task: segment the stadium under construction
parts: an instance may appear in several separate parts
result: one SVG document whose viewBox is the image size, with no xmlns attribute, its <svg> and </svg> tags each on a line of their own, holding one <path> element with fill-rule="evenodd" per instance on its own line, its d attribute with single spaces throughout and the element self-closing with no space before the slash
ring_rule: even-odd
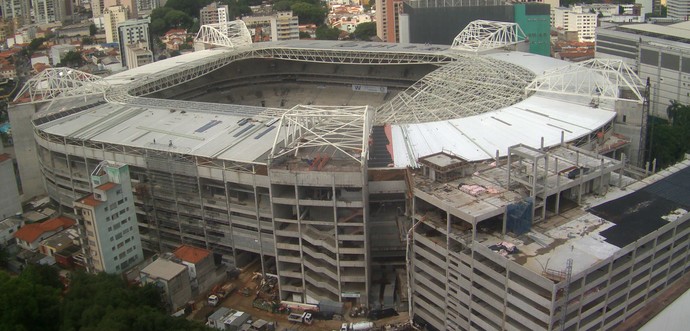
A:
<svg viewBox="0 0 690 331">
<path fill-rule="evenodd" d="M 15 120 L 24 119 L 27 125 L 13 124 L 23 189 L 43 189 L 68 211 L 75 200 L 91 192 L 89 174 L 103 159 L 129 164 L 142 243 L 150 251 L 168 251 L 183 243 L 211 249 L 219 262 L 240 266 L 259 258 L 263 272 L 278 276 L 281 299 L 311 303 L 326 300 L 408 310 L 417 323 L 436 330 L 606 330 L 626 319 L 688 270 L 688 200 L 676 192 L 689 182 L 686 163 L 650 176 L 644 165 L 646 114 L 644 83 L 620 61 L 595 60 L 574 64 L 524 52 L 525 38 L 516 24 L 482 21 L 472 23 L 457 36 L 452 46 L 344 41 L 290 41 L 252 44 L 241 21 L 203 27 L 197 37 L 197 51 L 102 78 L 65 68 L 47 69 L 27 83 L 11 109 Z"/>
</svg>

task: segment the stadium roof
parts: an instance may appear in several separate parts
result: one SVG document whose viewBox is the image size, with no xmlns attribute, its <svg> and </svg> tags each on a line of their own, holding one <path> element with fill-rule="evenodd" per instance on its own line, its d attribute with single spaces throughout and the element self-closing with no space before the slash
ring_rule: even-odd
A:
<svg viewBox="0 0 690 331">
<path fill-rule="evenodd" d="M 396 166 L 416 166 L 416 158 L 447 150 L 469 161 L 486 160 L 506 153 L 507 147 L 519 143 L 539 148 L 543 137 L 545 147 L 561 143 L 561 134 L 566 142 L 582 137 L 608 124 L 614 117 L 613 100 L 602 100 L 593 107 L 592 90 L 566 94 L 561 89 L 528 91 L 524 87 L 547 72 L 557 68 L 567 66 L 567 62 L 532 54 L 499 50 L 489 55 L 462 53 L 440 45 L 398 44 L 362 42 L 296 41 L 254 44 L 230 49 L 214 49 L 194 52 L 129 70 L 106 78 L 105 82 L 112 87 L 106 94 L 107 102 L 74 114 L 40 124 L 38 129 L 70 139 L 98 142 L 247 163 L 266 163 L 277 133 L 273 128 L 282 124 L 276 120 L 289 110 L 248 106 L 148 98 L 143 95 L 190 81 L 237 60 L 252 58 L 270 58 L 310 62 L 377 65 L 402 64 L 434 64 L 440 67 L 394 99 L 399 101 L 404 95 L 411 96 L 412 102 L 385 105 L 377 111 L 375 123 L 392 125 L 393 160 Z M 578 80 L 601 76 L 597 71 L 578 72 Z M 47 112 L 70 106 L 66 103 L 56 100 Z M 410 119 L 410 109 L 426 113 Z M 488 77 L 494 77 L 490 84 L 478 85 Z M 475 97 L 476 101 L 468 102 L 469 97 Z"/>
<path fill-rule="evenodd" d="M 683 22 L 667 25 L 646 23 L 640 24 L 636 24 L 624 25 L 620 27 L 624 29 L 632 30 L 644 33 L 649 33 L 657 35 L 666 36 L 683 39 L 690 39 L 690 22 L 686 21 L 687 22 Z"/>
</svg>

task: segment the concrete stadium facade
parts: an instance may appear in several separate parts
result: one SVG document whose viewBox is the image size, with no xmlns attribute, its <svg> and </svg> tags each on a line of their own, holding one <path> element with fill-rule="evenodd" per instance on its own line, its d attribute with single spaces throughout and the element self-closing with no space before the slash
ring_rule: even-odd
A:
<svg viewBox="0 0 690 331">
<path fill-rule="evenodd" d="M 14 118 L 31 118 L 32 129 L 25 141 L 29 150 L 19 164 L 23 181 L 41 181 L 50 197 L 69 210 L 75 200 L 90 192 L 88 173 L 105 159 L 129 165 L 142 244 L 151 251 L 168 251 L 184 243 L 213 250 L 217 260 L 238 266 L 258 257 L 263 272 L 278 275 L 281 299 L 311 303 L 324 300 L 408 310 L 422 323 L 436 329 L 558 329 L 563 322 L 567 329 L 589 329 L 595 325 L 613 325 L 630 315 L 656 290 L 663 288 L 651 266 L 659 262 L 636 244 L 615 248 L 607 246 L 605 262 L 594 262 L 590 256 L 577 260 L 565 277 L 544 276 L 527 256 L 515 262 L 487 248 L 487 242 L 518 239 L 506 214 L 517 200 L 531 199 L 529 224 L 536 229 L 565 214 L 554 201 L 581 205 L 636 182 L 624 155 L 638 154 L 632 146 L 639 136 L 623 137 L 615 128 L 634 125 L 621 117 L 642 117 L 642 101 L 635 98 L 636 86 L 607 78 L 622 75 L 609 64 L 573 68 L 560 61 L 501 48 L 472 53 L 445 46 L 309 41 L 295 41 L 206 50 L 136 68 L 101 81 L 71 85 L 68 91 L 83 89 L 89 93 L 69 97 L 63 94 L 13 106 Z M 595 280 L 598 285 L 639 260 L 645 265 L 647 278 L 642 296 L 628 291 L 621 302 L 619 292 L 585 298 Z M 641 240 L 675 244 L 666 259 L 664 286 L 685 271 L 686 258 L 680 268 L 676 256 L 687 249 L 686 216 Z M 564 287 L 581 302 L 566 305 L 568 315 L 560 317 Z M 442 196 L 463 185 L 478 185 L 491 190 Z M 554 86 L 553 76 L 576 77 L 572 86 Z M 616 299 L 615 316 L 595 313 Z M 622 275 L 612 286 L 631 283 L 633 275 Z M 583 173 L 578 177 L 566 178 L 575 168 Z M 557 259 L 564 264 L 566 253 L 559 250 Z M 568 240 L 558 240 L 553 249 L 566 245 Z M 581 218 L 573 217 L 569 221 L 587 225 Z M 565 264 L 552 266 L 563 274 Z M 596 298 L 595 308 L 583 306 Z M 529 251 L 528 241 L 517 246 Z M 576 90 L 588 81 L 590 89 Z M 549 239 L 534 240 L 549 246 Z"/>
</svg>

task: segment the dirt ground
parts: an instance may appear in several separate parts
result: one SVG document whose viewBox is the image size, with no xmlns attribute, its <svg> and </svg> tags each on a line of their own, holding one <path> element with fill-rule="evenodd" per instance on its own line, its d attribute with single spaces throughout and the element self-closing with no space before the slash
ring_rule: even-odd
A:
<svg viewBox="0 0 690 331">
<path fill-rule="evenodd" d="M 307 325 L 299 323 L 289 322 L 286 314 L 275 314 L 253 307 L 253 303 L 258 285 L 252 278 L 255 272 L 259 272 L 259 263 L 253 263 L 243 269 L 239 277 L 232 282 L 235 284 L 235 290 L 228 296 L 216 307 L 211 307 L 206 304 L 206 296 L 199 297 L 196 302 L 195 309 L 189 317 L 191 319 L 203 321 L 219 307 L 222 306 L 241 311 L 251 314 L 254 320 L 261 319 L 272 322 L 277 322 L 277 326 L 276 330 L 335 330 L 339 331 L 342 323 L 366 321 L 366 318 L 350 318 L 346 311 L 343 321 L 331 320 L 314 320 L 313 325 Z M 397 324 L 409 321 L 409 317 L 407 313 L 401 313 L 400 315 L 379 320 L 374 322 L 375 327 L 382 327 L 388 324 Z M 238 291 L 247 286 L 251 289 L 250 296 L 245 296 Z"/>
</svg>

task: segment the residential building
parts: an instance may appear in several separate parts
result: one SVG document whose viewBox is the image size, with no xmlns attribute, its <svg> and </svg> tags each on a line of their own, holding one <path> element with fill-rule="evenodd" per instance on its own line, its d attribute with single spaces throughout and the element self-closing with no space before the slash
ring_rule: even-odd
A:
<svg viewBox="0 0 690 331">
<path fill-rule="evenodd" d="M 73 253 L 80 250 L 73 247 L 79 247 L 79 234 L 77 230 L 73 228 L 69 228 L 50 237 L 40 242 L 39 247 L 39 252 L 47 256 L 54 256 L 59 253 L 66 249 Z"/>
<path fill-rule="evenodd" d="M 173 50 L 179 50 L 181 44 L 187 44 L 187 39 L 189 36 L 185 29 L 171 29 L 164 34 L 161 38 L 161 41 L 166 45 L 166 49 Z"/>
<path fill-rule="evenodd" d="M 577 32 L 579 42 L 591 42 L 595 40 L 597 23 L 597 14 L 590 12 L 581 6 L 573 6 L 571 7 L 561 7 L 555 8 L 554 13 L 553 27 L 564 31 L 573 32 Z"/>
<path fill-rule="evenodd" d="M 242 17 L 242 19 L 252 35 L 253 42 L 292 40 L 299 39 L 299 28 L 298 17 L 293 15 L 291 11 L 279 12 L 269 15 L 257 16 L 248 16 Z"/>
<path fill-rule="evenodd" d="M 180 260 L 180 263 L 186 266 L 188 270 L 192 288 L 197 293 L 205 293 L 213 287 L 217 279 L 215 276 L 215 266 L 212 253 L 208 250 L 187 245 L 182 245 L 173 252 L 173 255 Z"/>
<path fill-rule="evenodd" d="M 14 160 L 8 153 L 2 153 L 0 146 L 0 220 L 4 220 L 4 219 L 22 212 L 22 208 L 18 191 L 17 178 L 15 171 Z"/>
<path fill-rule="evenodd" d="M 56 22 L 60 22 L 65 16 L 66 9 L 64 4 L 69 3 L 62 0 L 32 0 L 32 5 L 33 17 L 34 23 L 39 24 L 47 24 Z"/>
<path fill-rule="evenodd" d="M 128 14 L 128 18 L 132 18 L 136 19 L 138 16 L 138 8 L 136 0 L 104 0 L 104 8 L 108 8 L 114 6 L 121 6 L 126 9 Z"/>
<path fill-rule="evenodd" d="M 173 312 L 186 305 L 187 301 L 192 300 L 192 290 L 188 270 L 185 266 L 163 258 L 158 258 L 140 271 L 140 281 L 142 285 L 153 284 L 163 292 L 162 298 L 169 311 Z"/>
<path fill-rule="evenodd" d="M 105 11 L 105 10 L 109 7 L 105 6 L 105 0 L 91 0 L 91 5 L 92 15 L 94 19 L 100 17 L 102 17 Z"/>
<path fill-rule="evenodd" d="M 52 236 L 57 233 L 69 228 L 76 223 L 74 220 L 66 217 L 58 217 L 43 222 L 27 224 L 14 233 L 14 236 L 17 240 L 18 245 L 26 250 L 35 251 L 40 247 L 40 242 Z"/>
<path fill-rule="evenodd" d="M 287 40 L 292 40 L 299 39 L 299 27 L 298 16 L 293 15 L 293 11 L 285 11 L 283 12 L 278 12 L 275 14 L 276 26 L 276 32 L 277 36 L 274 40 L 278 41 Z"/>
<path fill-rule="evenodd" d="M 51 63 L 54 67 L 55 66 L 61 63 L 63 58 L 68 52 L 72 51 L 76 51 L 76 45 L 64 44 L 62 45 L 55 45 L 50 48 L 50 57 Z"/>
<path fill-rule="evenodd" d="M 690 0 L 666 0 L 667 10 L 667 17 L 674 18 L 687 21 L 690 17 Z"/>
<path fill-rule="evenodd" d="M 643 80 L 649 78 L 651 86 L 650 95 L 650 114 L 664 118 L 667 116 L 666 110 L 672 99 L 681 103 L 690 104 L 690 97 L 688 93 L 690 88 L 690 21 L 666 25 L 658 24 L 633 24 L 621 25 L 607 24 L 597 29 L 596 58 L 613 58 L 623 60 L 631 66 Z"/>
<path fill-rule="evenodd" d="M 141 42 L 137 42 L 139 43 L 127 44 L 124 47 L 124 52 L 122 56 L 122 64 L 129 69 L 135 68 L 144 65 L 154 62 L 153 56 L 153 52 L 147 48 L 145 44 Z"/>
<path fill-rule="evenodd" d="M 153 51 L 152 39 L 149 28 L 150 18 L 148 17 L 145 19 L 135 19 L 117 23 L 118 41 L 122 58 L 122 62 L 123 66 L 130 68 L 153 62 L 153 58 L 152 49 Z M 135 53 L 131 53 L 128 58 L 126 47 L 137 49 Z M 136 63 L 128 63 L 129 59 L 136 60 Z M 144 53 L 150 52 L 148 60 Z"/>
<path fill-rule="evenodd" d="M 109 7 L 104 11 L 104 26 L 106 37 L 106 43 L 112 43 L 119 42 L 118 24 L 123 22 L 128 19 L 128 13 L 127 9 L 121 6 L 115 6 Z"/>
<path fill-rule="evenodd" d="M 143 261 L 143 252 L 134 205 L 129 169 L 127 165 L 113 162 L 104 161 L 96 167 L 91 174 L 91 182 L 93 193 L 78 199 L 74 201 L 74 209 L 79 218 L 79 225 L 82 250 L 87 259 L 87 270 L 91 272 L 122 273 L 134 265 Z"/>
<path fill-rule="evenodd" d="M 30 9 L 31 2 L 28 0 L 2 0 L 1 4 L 2 14 L 3 19 L 8 20 L 13 19 L 19 22 L 31 22 L 31 14 Z"/>
<path fill-rule="evenodd" d="M 15 241 L 14 233 L 18 231 L 25 223 L 23 218 L 19 217 L 12 216 L 0 221 L 0 247 L 4 247 L 10 243 Z"/>
<path fill-rule="evenodd" d="M 403 0 L 376 0 L 376 12 L 377 34 L 378 37 L 385 42 L 401 42 L 400 33 L 400 16 L 403 12 Z"/>
<path fill-rule="evenodd" d="M 228 22 L 228 5 L 221 5 L 217 2 L 214 2 L 200 9 L 200 15 L 199 17 L 200 21 L 200 25 L 214 24 L 221 22 Z"/>
</svg>

